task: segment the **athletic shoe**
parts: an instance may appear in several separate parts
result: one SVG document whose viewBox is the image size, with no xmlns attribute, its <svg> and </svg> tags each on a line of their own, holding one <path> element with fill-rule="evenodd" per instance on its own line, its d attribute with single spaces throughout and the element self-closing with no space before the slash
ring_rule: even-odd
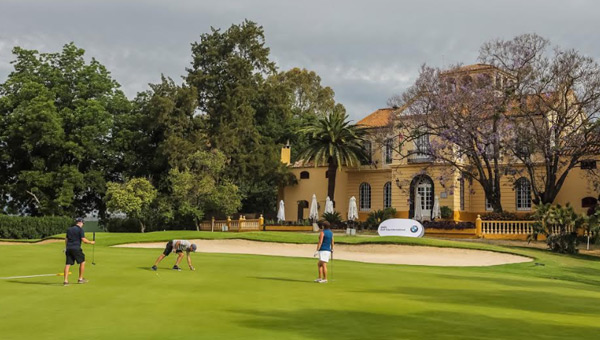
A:
<svg viewBox="0 0 600 340">
<path fill-rule="evenodd" d="M 63 282 L 63 286 L 68 286 L 69 284 L 69 282 Z"/>
<path fill-rule="evenodd" d="M 84 284 L 88 282 L 88 280 L 86 279 L 78 279 L 78 284 Z"/>
<path fill-rule="evenodd" d="M 318 278 L 313 281 L 316 283 L 320 283 L 322 279 Z"/>
<path fill-rule="evenodd" d="M 150 268 L 154 271 L 157 271 L 157 267 L 158 266 L 154 265 Z"/>
<path fill-rule="evenodd" d="M 317 283 L 326 283 L 329 281 L 325 280 L 321 280 Z"/>
<path fill-rule="evenodd" d="M 181 271 L 181 268 L 179 266 L 175 265 L 174 265 L 172 269 L 174 270 Z"/>
</svg>

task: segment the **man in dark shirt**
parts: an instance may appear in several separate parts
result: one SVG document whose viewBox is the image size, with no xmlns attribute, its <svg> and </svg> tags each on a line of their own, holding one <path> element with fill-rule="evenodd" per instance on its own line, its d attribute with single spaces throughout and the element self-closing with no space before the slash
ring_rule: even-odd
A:
<svg viewBox="0 0 600 340">
<path fill-rule="evenodd" d="M 75 219 L 75 225 L 71 226 L 66 232 L 65 245 L 66 263 L 64 271 L 64 285 L 69 285 L 68 278 L 70 266 L 77 262 L 79 265 L 79 276 L 78 283 L 85 283 L 88 281 L 83 278 L 83 274 L 85 269 L 85 255 L 81 248 L 81 242 L 92 244 L 96 242 L 87 240 L 83 231 L 84 219 L 80 217 Z"/>
</svg>

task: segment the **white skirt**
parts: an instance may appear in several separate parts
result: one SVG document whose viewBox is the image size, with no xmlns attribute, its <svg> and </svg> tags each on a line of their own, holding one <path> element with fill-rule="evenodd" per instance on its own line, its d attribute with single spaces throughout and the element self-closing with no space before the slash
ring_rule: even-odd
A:
<svg viewBox="0 0 600 340">
<path fill-rule="evenodd" d="M 329 261 L 331 257 L 331 251 L 319 251 L 319 260 L 323 262 L 329 262 Z"/>
</svg>

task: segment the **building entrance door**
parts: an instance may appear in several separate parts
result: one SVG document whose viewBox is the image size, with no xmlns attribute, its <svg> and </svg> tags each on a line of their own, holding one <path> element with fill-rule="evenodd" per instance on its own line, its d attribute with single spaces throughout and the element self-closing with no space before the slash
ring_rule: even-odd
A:
<svg viewBox="0 0 600 340">
<path fill-rule="evenodd" d="M 428 182 L 422 182 L 417 185 L 415 193 L 415 198 L 418 193 L 421 199 L 421 205 L 423 216 L 425 220 L 430 220 L 431 216 L 431 213 L 433 205 L 433 195 L 432 184 Z"/>
</svg>

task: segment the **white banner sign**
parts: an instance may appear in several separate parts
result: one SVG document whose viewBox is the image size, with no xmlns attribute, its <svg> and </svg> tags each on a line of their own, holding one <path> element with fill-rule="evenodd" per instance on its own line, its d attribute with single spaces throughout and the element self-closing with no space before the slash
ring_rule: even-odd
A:
<svg viewBox="0 0 600 340">
<path fill-rule="evenodd" d="M 415 237 L 422 237 L 424 234 L 424 228 L 421 223 L 415 220 L 409 219 L 389 219 L 384 221 L 379 225 L 378 230 L 378 234 L 381 236 L 392 236 Z"/>
</svg>

